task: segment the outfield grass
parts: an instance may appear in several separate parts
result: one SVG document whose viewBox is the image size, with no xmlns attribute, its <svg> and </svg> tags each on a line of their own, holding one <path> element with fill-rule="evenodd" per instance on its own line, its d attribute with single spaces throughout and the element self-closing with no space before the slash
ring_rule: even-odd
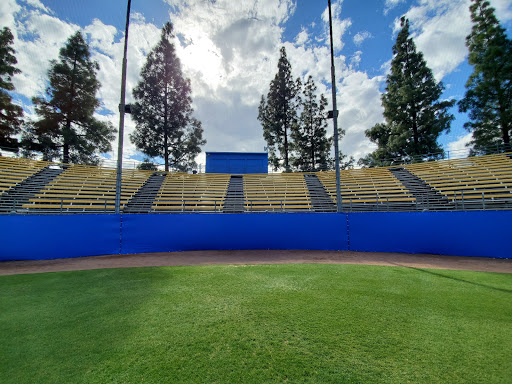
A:
<svg viewBox="0 0 512 384">
<path fill-rule="evenodd" d="M 296 265 L 164 267 L 51 273 L 0 277 L 0 383 L 59 383 L 154 382 L 251 383 L 278 382 L 301 383 L 433 382 L 510 383 L 512 376 L 512 275 L 490 273 L 369 266 L 304 264 Z"/>
</svg>

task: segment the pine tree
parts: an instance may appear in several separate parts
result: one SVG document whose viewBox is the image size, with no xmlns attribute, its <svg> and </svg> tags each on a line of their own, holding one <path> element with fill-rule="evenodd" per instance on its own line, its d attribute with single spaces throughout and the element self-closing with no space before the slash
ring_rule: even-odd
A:
<svg viewBox="0 0 512 384">
<path fill-rule="evenodd" d="M 299 122 L 291 132 L 292 146 L 294 153 L 292 163 L 295 168 L 301 171 L 308 171 L 325 170 L 329 168 L 329 155 L 332 142 L 332 138 L 327 138 L 327 122 L 325 109 L 328 103 L 324 95 L 320 95 L 320 101 L 318 102 L 316 92 L 317 88 L 313 80 L 312 76 L 309 76 L 302 93 L 302 110 Z"/>
<path fill-rule="evenodd" d="M 97 62 L 91 61 L 89 49 L 80 31 L 68 38 L 67 44 L 60 50 L 58 61 L 52 60 L 48 73 L 49 81 L 49 86 L 46 91 L 46 97 L 34 97 L 32 101 L 35 106 L 35 112 L 41 119 L 34 122 L 24 136 L 23 142 L 26 148 L 42 152 L 44 160 L 52 160 L 57 157 L 61 157 L 63 163 L 99 164 L 98 154 L 107 152 L 111 150 L 111 141 L 114 140 L 116 131 L 112 124 L 103 122 L 93 116 L 96 109 L 100 106 L 100 102 L 95 96 L 101 85 L 96 76 L 99 66 Z"/>
<path fill-rule="evenodd" d="M 15 51 L 11 46 L 13 43 L 13 36 L 9 28 L 4 27 L 0 34 L 0 147 L 6 147 L 16 149 L 18 148 L 18 140 L 12 136 L 19 134 L 22 123 L 23 111 L 21 107 L 12 103 L 12 98 L 8 92 L 15 90 L 12 80 L 12 76 L 21 72 L 15 65 L 17 62 L 15 55 Z"/>
<path fill-rule="evenodd" d="M 465 128 L 473 132 L 472 149 L 473 154 L 479 153 L 483 154 L 495 150 L 496 146 L 504 145 L 507 150 L 512 150 L 510 141 L 512 134 L 512 41 L 508 39 L 504 30 L 495 16 L 494 11 L 487 0 L 472 0 L 473 4 L 470 6 L 471 18 L 473 22 L 473 29 L 466 39 L 466 44 L 469 49 L 469 63 L 475 67 L 466 84 L 467 90 L 465 96 L 459 103 L 460 112 L 469 112 L 470 122 L 465 123 Z"/>
<path fill-rule="evenodd" d="M 266 98 L 262 95 L 259 107 L 258 119 L 263 127 L 263 135 L 268 145 L 269 151 L 269 161 L 274 170 L 279 169 L 282 165 L 288 172 L 290 169 L 290 160 L 291 144 L 289 140 L 291 132 L 298 122 L 297 109 L 300 102 L 299 94 L 301 87 L 301 83 L 299 79 L 293 81 L 291 73 L 291 66 L 287 58 L 286 51 L 283 46 L 280 51 L 280 57 L 278 63 L 278 72 L 270 84 L 270 88 Z"/>
<path fill-rule="evenodd" d="M 130 137 L 133 143 L 146 155 L 152 157 L 163 157 L 165 164 L 165 171 L 169 171 L 170 164 L 176 170 L 183 171 L 195 166 L 194 157 L 201 152 L 201 146 L 207 142 L 202 138 L 203 130 L 199 121 L 192 116 L 190 80 L 185 78 L 182 72 L 180 61 L 176 54 L 174 45 L 171 41 L 174 37 L 172 24 L 169 22 L 163 27 L 160 41 L 157 45 L 149 54 L 141 73 L 142 78 L 133 92 L 136 102 L 134 106 L 132 116 L 136 123 L 136 130 Z"/>
<path fill-rule="evenodd" d="M 370 155 L 370 162 L 380 161 L 389 157 L 402 157 L 404 161 L 415 158 L 426 159 L 434 159 L 443 157 L 443 149 L 438 145 L 437 140 L 440 134 L 449 130 L 453 115 L 448 113 L 448 109 L 454 105 L 455 100 L 443 101 L 438 101 L 443 91 L 444 87 L 442 83 L 437 83 L 432 72 L 427 66 L 422 53 L 417 51 L 413 40 L 409 36 L 409 21 L 402 17 L 402 28 L 397 37 L 396 43 L 393 47 L 393 57 L 391 65 L 391 72 L 387 77 L 387 84 L 386 91 L 382 96 L 382 102 L 384 109 L 384 115 L 386 122 L 378 124 L 365 132 L 370 140 L 378 145 L 378 149 Z"/>
</svg>

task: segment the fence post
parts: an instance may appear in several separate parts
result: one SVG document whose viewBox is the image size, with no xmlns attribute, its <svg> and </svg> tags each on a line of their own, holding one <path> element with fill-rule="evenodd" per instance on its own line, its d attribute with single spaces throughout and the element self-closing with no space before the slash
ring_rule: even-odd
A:
<svg viewBox="0 0 512 384">
<path fill-rule="evenodd" d="M 354 211 L 352 209 L 352 199 L 353 198 L 349 199 L 350 205 L 350 212 Z"/>
<path fill-rule="evenodd" d="M 387 206 L 387 210 L 389 213 L 389 199 L 387 196 L 386 200 Z"/>
<path fill-rule="evenodd" d="M 461 198 L 462 202 L 462 208 L 463 212 L 465 210 L 464 199 L 464 194 L 462 189 L 461 192 L 462 200 Z"/>
<path fill-rule="evenodd" d="M 252 199 L 250 202 L 250 211 L 252 214 Z"/>
<path fill-rule="evenodd" d="M 105 201 L 104 206 L 104 211 L 106 214 L 107 208 L 107 199 L 103 200 Z"/>
<path fill-rule="evenodd" d="M 214 202 L 214 212 L 216 213 L 217 212 L 217 208 L 216 199 Z"/>
<path fill-rule="evenodd" d="M 485 210 L 485 201 L 484 192 L 482 192 L 482 198 L 483 210 Z"/>
<path fill-rule="evenodd" d="M 182 200 L 182 212 L 184 212 L 185 206 L 185 200 Z"/>
<path fill-rule="evenodd" d="M 281 202 L 281 212 L 283 212 L 283 200 L 281 200 L 280 204 Z"/>
<path fill-rule="evenodd" d="M 59 199 L 61 200 L 60 209 L 60 213 L 64 212 L 63 211 L 63 198 Z"/>
</svg>

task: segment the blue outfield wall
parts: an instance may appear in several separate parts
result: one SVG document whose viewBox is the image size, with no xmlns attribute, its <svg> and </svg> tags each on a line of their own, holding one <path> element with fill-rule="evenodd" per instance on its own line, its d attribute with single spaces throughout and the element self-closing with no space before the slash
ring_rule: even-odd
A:
<svg viewBox="0 0 512 384">
<path fill-rule="evenodd" d="M 348 238 L 346 228 L 346 215 L 333 213 L 262 213 L 260 214 L 179 214 L 159 215 L 143 214 L 122 215 L 122 246 L 121 253 L 162 252 L 196 250 L 251 249 L 294 249 L 317 250 L 348 250 Z"/>
<path fill-rule="evenodd" d="M 88 215 L 0 215 L 0 260 L 30 260 L 64 258 L 112 254 L 118 254 L 120 249 L 120 215 Z"/>
<path fill-rule="evenodd" d="M 365 251 L 411 253 L 424 253 L 445 255 L 490 257 L 499 258 L 512 258 L 512 248 L 510 238 L 512 234 L 512 211 L 459 211 L 455 212 L 364 212 L 348 214 L 350 239 L 350 251 Z"/>
<path fill-rule="evenodd" d="M 62 215 L 0 215 L 0 260 L 19 260 L 65 258 L 109 254 L 198 250 L 243 249 L 282 249 L 337 250 L 414 253 L 505 258 L 512 258 L 512 250 L 510 238 L 512 231 L 512 211 L 473 211 L 469 212 L 377 212 L 341 213 L 193 214 Z"/>
</svg>

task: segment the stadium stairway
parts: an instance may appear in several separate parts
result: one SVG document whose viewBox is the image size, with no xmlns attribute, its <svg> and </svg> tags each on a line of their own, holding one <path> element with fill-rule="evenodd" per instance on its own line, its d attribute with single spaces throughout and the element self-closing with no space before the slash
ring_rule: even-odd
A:
<svg viewBox="0 0 512 384">
<path fill-rule="evenodd" d="M 166 173 L 156 172 L 150 176 L 139 190 L 135 194 L 132 198 L 123 209 L 123 213 L 148 213 L 151 211 L 153 203 L 161 187 L 166 175 Z"/>
<path fill-rule="evenodd" d="M 228 187 L 224 201 L 224 205 L 223 210 L 224 213 L 244 213 L 244 200 L 243 179 L 243 175 L 231 175 L 230 181 Z"/>
<path fill-rule="evenodd" d="M 47 166 L 26 179 L 19 184 L 5 192 L 0 197 L 0 213 L 16 213 L 20 212 L 24 213 L 28 211 L 22 209 L 22 205 L 28 202 L 37 193 L 60 174 L 64 171 L 64 169 L 50 166 Z"/>
<path fill-rule="evenodd" d="M 455 207 L 447 198 L 436 191 L 425 182 L 413 174 L 403 167 L 397 167 L 393 168 L 390 168 L 391 173 L 405 186 L 416 199 L 416 207 L 420 210 L 453 210 Z"/>
<path fill-rule="evenodd" d="M 323 185 L 315 174 L 305 174 L 304 176 L 305 180 L 309 193 L 312 207 L 315 212 L 336 212 L 336 206 L 324 187 Z"/>
</svg>

